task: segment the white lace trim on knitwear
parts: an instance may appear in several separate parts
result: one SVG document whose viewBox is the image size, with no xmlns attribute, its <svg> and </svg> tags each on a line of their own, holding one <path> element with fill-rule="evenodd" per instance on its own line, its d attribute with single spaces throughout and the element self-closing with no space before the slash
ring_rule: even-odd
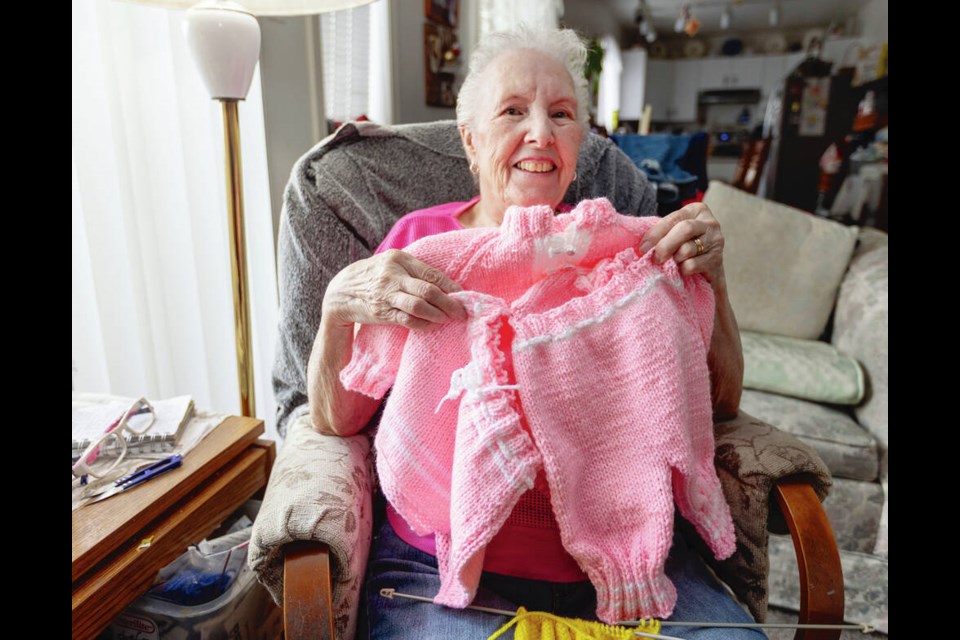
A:
<svg viewBox="0 0 960 640">
<path fill-rule="evenodd" d="M 598 325 L 611 319 L 623 308 L 638 301 L 652 290 L 658 284 L 663 281 L 679 290 L 684 289 L 684 284 L 681 278 L 670 278 L 661 273 L 657 273 L 644 282 L 642 286 L 633 290 L 614 302 L 600 314 L 592 318 L 587 318 L 576 323 L 555 334 L 546 334 L 520 341 L 514 341 L 514 352 L 525 350 L 541 344 L 569 339 L 577 333 L 589 327 Z"/>
</svg>

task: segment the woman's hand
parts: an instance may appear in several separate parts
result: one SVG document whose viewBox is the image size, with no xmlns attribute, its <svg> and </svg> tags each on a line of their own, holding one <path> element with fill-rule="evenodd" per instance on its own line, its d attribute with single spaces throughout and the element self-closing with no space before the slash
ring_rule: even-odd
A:
<svg viewBox="0 0 960 640">
<path fill-rule="evenodd" d="M 330 281 L 323 302 L 323 316 L 333 323 L 344 326 L 356 323 L 399 324 L 408 328 L 422 330 L 453 320 L 462 320 L 467 317 L 462 304 L 447 294 L 463 289 L 439 270 L 426 265 L 409 254 L 398 250 L 389 250 L 346 266 Z"/>
<path fill-rule="evenodd" d="M 723 260 L 724 239 L 719 224 L 708 207 L 701 203 L 691 203 L 661 219 L 649 229 L 639 247 L 640 254 L 644 253 L 652 248 L 654 252 L 654 258 L 657 263 L 662 263 L 672 257 L 677 263 L 681 274 L 686 276 L 701 272 L 715 288 L 724 284 Z"/>
<path fill-rule="evenodd" d="M 653 249 L 655 262 L 662 263 L 672 257 L 677 262 L 682 275 L 701 273 L 709 280 L 715 294 L 716 311 L 707 358 L 711 376 L 711 392 L 715 419 L 722 420 L 737 416 L 742 391 L 744 365 L 738 325 L 728 297 L 723 267 L 723 254 L 724 240 L 719 224 L 708 207 L 701 203 L 692 203 L 660 219 L 649 230 L 638 248 L 641 254 Z"/>
</svg>

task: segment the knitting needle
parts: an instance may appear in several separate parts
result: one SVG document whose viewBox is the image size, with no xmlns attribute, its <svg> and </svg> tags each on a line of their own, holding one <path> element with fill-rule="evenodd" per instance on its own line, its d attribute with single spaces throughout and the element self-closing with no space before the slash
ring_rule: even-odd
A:
<svg viewBox="0 0 960 640">
<path fill-rule="evenodd" d="M 858 630 L 864 633 L 872 633 L 877 629 L 869 624 L 827 624 L 805 623 L 732 623 L 706 622 L 666 621 L 660 620 L 661 626 L 684 626 L 730 628 L 788 629 L 841 629 Z M 385 588 L 380 591 L 381 596 L 391 598 L 395 596 L 433 603 L 432 599 L 424 597 L 400 593 L 390 588 Z M 467 608 L 496 614 L 514 616 L 517 612 L 478 606 L 468 606 Z M 663 636 L 639 631 L 635 631 L 635 635 L 654 638 L 673 638 L 670 636 Z M 615 623 L 619 626 L 636 626 L 644 623 L 635 621 L 624 621 Z"/>
<path fill-rule="evenodd" d="M 876 628 L 868 624 L 826 624 L 804 623 L 731 623 L 707 622 L 667 621 L 660 621 L 661 626 L 684 626 L 730 628 L 786 629 L 831 629 L 858 630 L 864 633 L 873 633 Z M 617 626 L 631 626 L 643 623 L 631 621 L 616 622 Z"/>
<path fill-rule="evenodd" d="M 429 603 L 433 603 L 433 599 L 425 597 L 397 592 L 392 588 L 382 588 L 379 593 L 382 596 L 391 599 L 395 597 L 405 598 Z M 465 608 L 474 610 L 508 616 L 512 617 L 518 615 L 518 611 L 512 611 L 480 606 L 469 605 Z M 634 635 L 641 637 L 657 640 L 684 640 L 677 637 L 657 634 L 635 630 Z M 632 621 L 631 625 L 637 625 L 642 623 Z"/>
</svg>

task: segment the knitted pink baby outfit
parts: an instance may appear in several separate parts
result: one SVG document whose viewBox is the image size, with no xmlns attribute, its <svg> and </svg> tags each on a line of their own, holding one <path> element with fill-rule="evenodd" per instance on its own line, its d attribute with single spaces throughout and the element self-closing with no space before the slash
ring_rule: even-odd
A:
<svg viewBox="0 0 960 640">
<path fill-rule="evenodd" d="M 387 499 L 419 535 L 435 533 L 442 586 L 434 601 L 461 608 L 475 596 L 486 546 L 543 465 L 562 542 L 597 588 L 597 616 L 606 621 L 669 616 L 677 597 L 663 570 L 672 537 L 674 504 L 694 524 L 718 558 L 728 557 L 735 548 L 733 525 L 713 465 L 714 445 L 707 352 L 713 326 L 713 291 L 701 276 L 682 278 L 672 260 L 657 266 L 650 253 L 638 257 L 634 248 L 656 219 L 619 216 L 605 199 L 583 202 L 568 214 L 555 215 L 548 207 L 509 208 L 500 228 L 467 229 L 424 238 L 407 247 L 408 252 L 460 282 L 468 319 L 424 334 L 393 326 L 364 325 L 356 339 L 352 360 L 340 375 L 344 386 L 378 398 L 393 384 L 376 439 L 378 473 Z M 512 351 L 516 388 L 505 377 L 501 347 Z M 512 345 L 498 345 L 499 323 L 508 321 L 516 334 Z"/>
</svg>

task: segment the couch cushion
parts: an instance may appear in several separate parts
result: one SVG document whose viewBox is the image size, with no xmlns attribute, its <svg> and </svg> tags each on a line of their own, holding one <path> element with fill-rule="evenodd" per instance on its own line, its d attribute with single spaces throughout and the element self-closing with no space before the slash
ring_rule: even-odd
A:
<svg viewBox="0 0 960 640">
<path fill-rule="evenodd" d="M 847 405 L 854 405 L 860 402 L 864 395 L 865 387 L 863 372 L 858 362 L 829 343 L 746 331 L 742 331 L 741 338 L 744 361 L 744 387 L 819 402 Z"/>
<path fill-rule="evenodd" d="M 844 580 L 845 611 L 844 620 L 849 623 L 869 624 L 884 634 L 888 634 L 888 560 L 877 556 L 844 550 L 840 550 L 840 559 Z M 799 570 L 793 543 L 789 536 L 771 535 L 769 543 L 770 572 L 769 577 L 769 606 L 799 611 L 800 599 L 799 582 L 797 578 Z M 844 638 L 868 638 L 858 632 L 844 632 Z M 775 615 L 770 618 L 770 622 L 779 622 L 781 618 Z M 795 615 L 792 622 L 796 622 Z"/>
<path fill-rule="evenodd" d="M 731 303 L 741 329 L 800 338 L 817 339 L 824 331 L 836 299 L 839 286 L 850 260 L 857 236 L 857 229 L 752 195 L 717 181 L 710 181 L 704 200 L 720 223 L 725 240 L 724 265 Z"/>
<path fill-rule="evenodd" d="M 875 555 L 878 539 L 882 535 L 881 530 L 884 502 L 884 491 L 881 483 L 839 478 L 834 478 L 830 494 L 824 501 L 823 505 L 835 537 L 839 549 Z"/>
<path fill-rule="evenodd" d="M 841 410 L 812 402 L 764 392 L 745 389 L 740 404 L 742 410 L 797 437 L 815 449 L 835 477 L 872 481 L 878 479 L 879 455 L 876 439 Z"/>
</svg>

